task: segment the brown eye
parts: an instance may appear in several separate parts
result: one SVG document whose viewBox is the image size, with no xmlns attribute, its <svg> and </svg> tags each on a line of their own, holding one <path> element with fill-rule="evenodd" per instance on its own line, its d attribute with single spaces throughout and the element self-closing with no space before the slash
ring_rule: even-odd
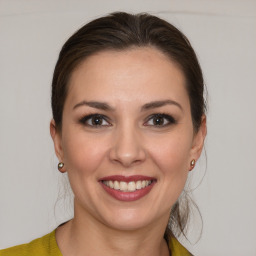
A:
<svg viewBox="0 0 256 256">
<path fill-rule="evenodd" d="M 93 115 L 89 115 L 84 117 L 80 120 L 81 123 L 85 125 L 95 127 L 108 126 L 112 125 L 105 119 L 108 119 L 104 116 L 99 114 L 91 114 Z"/>
<path fill-rule="evenodd" d="M 153 124 L 156 125 L 163 125 L 165 121 L 163 117 L 161 116 L 157 116 L 153 118 L 152 117 Z"/>
<path fill-rule="evenodd" d="M 100 116 L 95 116 L 91 118 L 91 124 L 94 125 L 102 125 L 103 121 L 103 118 Z"/>
<path fill-rule="evenodd" d="M 170 125 L 176 123 L 175 119 L 171 116 L 166 114 L 155 114 L 150 116 L 145 124 L 147 126 L 157 126 L 162 127 Z"/>
</svg>

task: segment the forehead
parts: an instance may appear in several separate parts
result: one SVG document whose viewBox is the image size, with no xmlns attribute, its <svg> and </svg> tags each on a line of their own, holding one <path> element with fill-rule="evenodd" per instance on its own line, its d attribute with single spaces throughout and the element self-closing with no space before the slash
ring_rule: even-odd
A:
<svg viewBox="0 0 256 256">
<path fill-rule="evenodd" d="M 155 97 L 164 98 L 169 96 L 176 99 L 188 97 L 185 87 L 185 78 L 182 72 L 176 63 L 163 53 L 157 49 L 152 47 L 138 47 L 126 50 L 118 51 L 111 50 L 100 52 L 85 59 L 75 70 L 72 74 L 69 85 L 69 90 L 68 97 L 75 101 L 83 100 L 83 97 L 89 98 L 93 97 L 96 100 L 106 100 L 111 99 L 115 96 L 126 101 L 130 96 L 130 100 L 142 100 L 147 97 L 147 100 L 155 100 Z"/>
</svg>

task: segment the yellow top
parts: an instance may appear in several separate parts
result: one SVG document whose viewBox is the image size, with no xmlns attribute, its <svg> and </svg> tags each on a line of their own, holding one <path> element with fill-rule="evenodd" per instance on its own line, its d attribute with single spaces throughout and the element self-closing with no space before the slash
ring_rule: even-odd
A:
<svg viewBox="0 0 256 256">
<path fill-rule="evenodd" d="M 1 250 L 0 251 L 0 256 L 62 256 L 62 255 L 58 247 L 55 236 L 55 230 L 50 233 L 40 238 L 34 240 L 27 244 L 24 244 L 5 249 Z M 173 237 L 170 241 L 169 246 L 171 252 L 172 252 L 171 256 L 193 256 L 174 238 Z"/>
</svg>

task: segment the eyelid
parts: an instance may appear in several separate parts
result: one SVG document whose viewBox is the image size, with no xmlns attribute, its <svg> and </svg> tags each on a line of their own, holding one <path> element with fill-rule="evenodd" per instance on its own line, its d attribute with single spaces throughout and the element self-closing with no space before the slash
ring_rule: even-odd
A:
<svg viewBox="0 0 256 256">
<path fill-rule="evenodd" d="M 153 126 L 159 128 L 164 127 L 177 123 L 176 119 L 171 115 L 170 114 L 160 113 L 156 113 L 151 115 L 146 119 L 146 122 L 144 122 L 145 127 L 146 126 Z M 152 119 L 156 117 L 160 117 L 165 119 L 168 120 L 168 123 L 163 125 L 149 125 L 145 124 L 147 123 Z"/>
<path fill-rule="evenodd" d="M 94 113 L 95 114 L 90 114 L 86 115 L 79 119 L 79 122 L 86 126 L 96 128 L 104 127 L 108 126 L 106 127 L 113 125 L 110 122 L 109 118 L 106 116 L 102 114 Z M 109 124 L 107 125 L 91 125 L 87 123 L 88 121 L 89 120 L 93 118 L 93 117 L 97 117 L 101 118 L 107 122 Z"/>
<path fill-rule="evenodd" d="M 171 115 L 170 114 L 162 113 L 154 113 L 147 117 L 146 121 L 142 124 L 145 126 L 153 126 L 159 128 L 168 126 L 177 123 L 176 119 Z M 112 125 L 109 118 L 106 116 L 102 114 L 96 113 L 92 113 L 94 114 L 88 114 L 79 119 L 79 122 L 83 125 L 94 128 L 108 127 Z M 89 124 L 88 121 L 94 117 L 98 117 L 102 119 L 104 121 L 108 123 L 106 124 L 101 124 L 97 125 Z M 157 117 L 159 117 L 164 119 L 167 120 L 167 123 L 163 124 L 158 124 L 160 125 L 154 124 L 148 124 L 149 121 Z"/>
</svg>

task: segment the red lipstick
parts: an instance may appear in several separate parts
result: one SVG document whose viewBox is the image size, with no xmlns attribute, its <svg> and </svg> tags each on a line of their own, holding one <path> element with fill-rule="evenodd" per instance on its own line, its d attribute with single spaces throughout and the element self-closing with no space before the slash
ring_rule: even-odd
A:
<svg viewBox="0 0 256 256">
<path fill-rule="evenodd" d="M 140 199 L 148 194 L 156 183 L 156 179 L 153 177 L 139 175 L 129 176 L 113 175 L 115 176 L 109 176 L 101 178 L 99 181 L 105 191 L 111 196 L 116 199 L 120 201 L 127 201 L 125 202 L 135 201 Z M 141 181 L 150 181 L 151 183 L 143 188 L 137 189 L 134 191 L 123 191 L 116 189 L 110 187 L 103 183 L 105 181 L 116 181 L 120 182 L 122 181 L 128 183 L 134 181 L 134 182 Z"/>
</svg>

